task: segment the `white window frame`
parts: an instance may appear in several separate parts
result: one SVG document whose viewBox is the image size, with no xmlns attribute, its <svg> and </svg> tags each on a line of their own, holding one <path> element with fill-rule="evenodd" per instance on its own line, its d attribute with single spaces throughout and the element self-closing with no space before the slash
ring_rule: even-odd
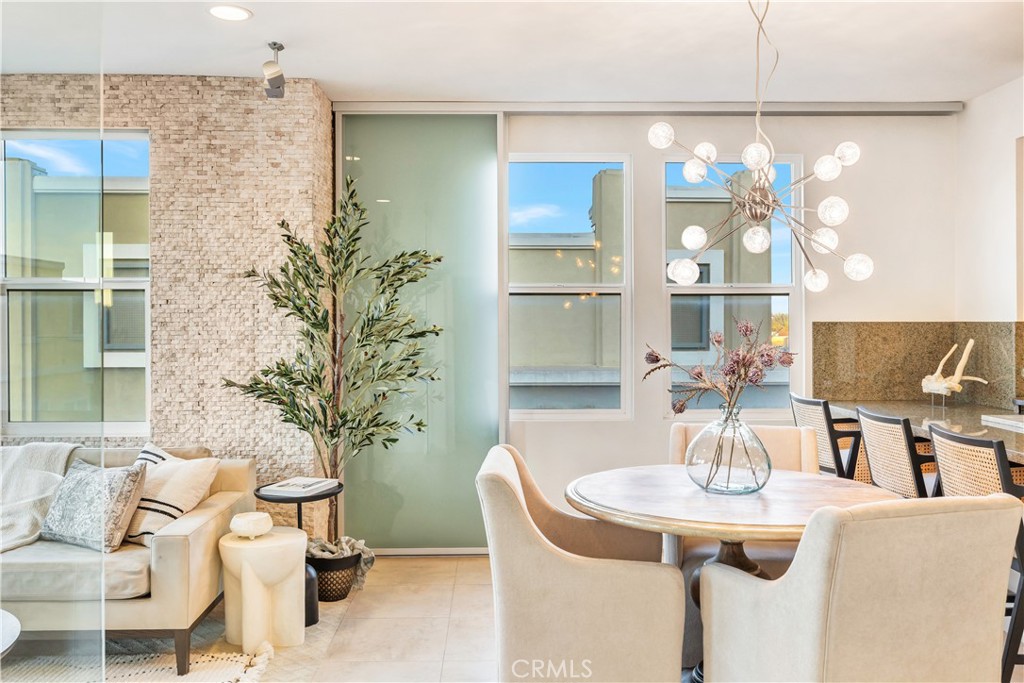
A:
<svg viewBox="0 0 1024 683">
<path fill-rule="evenodd" d="M 663 276 L 663 310 L 667 311 L 664 321 L 663 348 L 671 348 L 671 296 L 680 294 L 721 295 L 784 295 L 788 297 L 790 322 L 789 350 L 797 355 L 797 361 L 790 368 L 789 384 L 791 392 L 803 394 L 805 386 L 805 365 L 802 354 L 807 346 L 804 327 L 804 294 L 802 279 L 804 266 L 794 234 L 791 252 L 792 279 L 788 285 L 715 283 L 684 286 L 671 283 Z M 662 255 L 677 247 L 668 244 L 667 205 L 667 164 L 682 163 L 692 157 L 684 153 L 663 156 L 661 160 L 662 231 Z M 743 418 L 752 423 L 791 422 L 792 416 L 790 407 L 743 409 Z M 663 410 L 664 419 L 687 423 L 706 423 L 720 417 L 716 409 L 690 409 L 676 416 L 671 409 L 671 401 L 665 400 Z M 775 163 L 787 163 L 791 165 L 793 179 L 802 178 L 804 161 L 801 154 L 775 154 Z M 790 204 L 803 206 L 803 185 L 792 193 Z M 739 154 L 719 155 L 719 163 L 742 163 Z M 662 385 L 667 394 L 672 388 L 671 371 L 662 375 Z M 794 214 L 803 221 L 803 210 L 797 209 Z"/>
<path fill-rule="evenodd" d="M 4 145 L 0 144 L 0 427 L 4 435 L 11 437 L 149 437 L 151 433 L 150 419 L 152 386 L 151 369 L 151 333 L 150 278 L 110 277 L 101 272 L 88 277 L 48 278 L 8 278 L 6 270 L 7 257 L 6 248 L 7 242 L 5 212 L 6 157 Z M 138 422 L 99 421 L 95 422 L 11 422 L 9 402 L 9 364 L 8 293 L 12 291 L 70 291 L 91 292 L 105 290 L 143 290 L 145 299 L 145 314 L 144 329 L 146 348 L 144 356 L 145 374 L 146 420 Z M 72 140 L 77 139 L 105 141 L 151 139 L 147 130 L 121 130 L 7 129 L 0 132 L 0 141 L 24 139 Z M 104 360 L 120 361 L 107 366 L 138 366 L 141 354 L 134 352 L 131 359 L 124 359 L 125 353 L 104 353 Z M 104 264 L 115 255 L 106 251 L 106 245 L 100 247 L 101 237 L 97 234 L 97 244 L 85 248 L 103 249 Z"/>
<path fill-rule="evenodd" d="M 506 219 L 500 222 L 503 232 L 502 236 L 505 292 L 502 315 L 507 319 L 512 295 L 521 294 L 611 294 L 619 296 L 620 308 L 620 395 L 619 407 L 614 409 L 508 409 L 509 421 L 565 421 L 630 420 L 633 415 L 633 344 L 633 203 L 633 169 L 632 154 L 614 153 L 508 153 L 506 164 L 529 162 L 564 163 L 621 163 L 623 170 L 623 247 L 622 282 L 614 284 L 571 284 L 557 283 L 515 284 L 510 282 L 509 258 L 511 253 L 508 219 L 508 173 L 503 175 L 505 207 L 503 207 Z M 510 392 L 510 363 L 506 359 L 504 383 Z M 504 353 L 508 353 L 507 326 Z"/>
</svg>

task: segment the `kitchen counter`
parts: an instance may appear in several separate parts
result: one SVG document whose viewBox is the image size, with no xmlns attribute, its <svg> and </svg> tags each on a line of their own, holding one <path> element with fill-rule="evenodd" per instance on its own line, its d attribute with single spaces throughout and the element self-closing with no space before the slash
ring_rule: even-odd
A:
<svg viewBox="0 0 1024 683">
<path fill-rule="evenodd" d="M 982 415 L 1003 415 L 1012 416 L 1017 413 L 990 407 L 970 404 L 952 403 L 947 398 L 947 406 L 943 409 L 938 396 L 934 408 L 930 401 L 828 401 L 834 417 L 857 417 L 856 408 L 860 406 L 870 412 L 891 416 L 909 418 L 913 432 L 916 436 L 930 437 L 928 428 L 929 424 L 968 436 L 992 440 L 1003 440 L 1009 458 L 1013 462 L 1024 464 L 1024 434 L 983 424 Z"/>
</svg>

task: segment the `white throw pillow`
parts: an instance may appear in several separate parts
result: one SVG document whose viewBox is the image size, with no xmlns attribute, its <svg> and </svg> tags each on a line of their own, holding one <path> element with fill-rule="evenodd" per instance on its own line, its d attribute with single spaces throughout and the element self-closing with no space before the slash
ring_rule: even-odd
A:
<svg viewBox="0 0 1024 683">
<path fill-rule="evenodd" d="M 216 458 L 184 459 L 176 457 L 148 442 L 139 454 L 136 463 L 145 463 L 146 473 L 144 488 L 138 506 L 125 535 L 125 541 L 151 547 L 153 535 L 165 526 L 195 508 L 204 498 L 217 472 L 219 462 Z"/>
</svg>

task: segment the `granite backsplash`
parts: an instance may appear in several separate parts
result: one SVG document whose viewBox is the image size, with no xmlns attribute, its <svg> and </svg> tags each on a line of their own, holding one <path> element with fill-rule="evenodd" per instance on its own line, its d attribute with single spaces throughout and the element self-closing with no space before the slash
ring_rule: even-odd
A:
<svg viewBox="0 0 1024 683">
<path fill-rule="evenodd" d="M 813 341 L 813 396 L 838 401 L 880 401 L 925 400 L 929 397 L 921 391 L 921 378 L 934 372 L 939 362 L 955 342 L 960 346 L 943 368 L 943 375 L 953 374 L 967 340 L 974 337 L 975 345 L 964 374 L 985 378 L 990 383 L 965 382 L 963 392 L 953 400 L 1011 410 L 1014 397 L 1024 397 L 1024 322 L 815 322 L 812 327 Z"/>
</svg>

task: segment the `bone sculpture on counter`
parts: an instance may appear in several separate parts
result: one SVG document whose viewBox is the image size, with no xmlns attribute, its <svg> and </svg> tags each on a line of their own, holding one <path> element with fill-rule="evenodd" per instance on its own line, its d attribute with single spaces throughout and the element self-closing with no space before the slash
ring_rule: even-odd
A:
<svg viewBox="0 0 1024 683">
<path fill-rule="evenodd" d="M 953 355 L 959 344 L 955 344 L 941 361 L 935 373 L 922 378 L 922 389 L 924 393 L 939 394 L 946 396 L 950 396 L 952 392 L 962 392 L 962 381 L 975 381 L 988 384 L 987 380 L 977 377 L 963 375 L 964 370 L 974 345 L 973 337 L 968 342 L 953 375 L 949 377 L 943 377 L 942 373 L 945 363 Z"/>
</svg>

